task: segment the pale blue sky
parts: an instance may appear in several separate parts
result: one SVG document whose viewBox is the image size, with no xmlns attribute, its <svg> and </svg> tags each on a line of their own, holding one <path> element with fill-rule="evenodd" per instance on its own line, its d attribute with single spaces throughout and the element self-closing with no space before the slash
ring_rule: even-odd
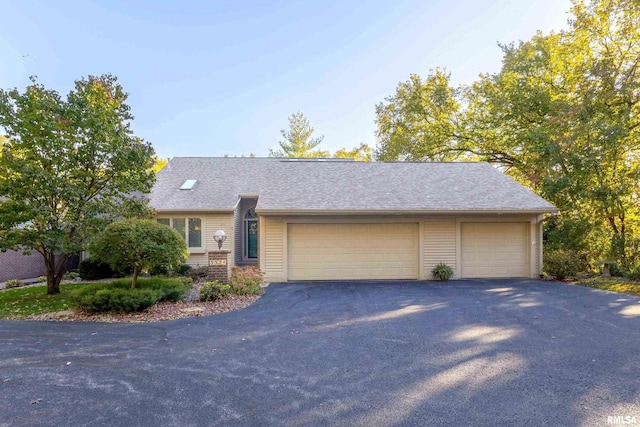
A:
<svg viewBox="0 0 640 427">
<path fill-rule="evenodd" d="M 250 1 L 140 0 L 68 1 L 0 0 L 2 23 L 0 30 L 0 88 L 26 87 L 30 75 L 38 75 L 40 83 L 66 94 L 75 79 L 91 74 L 113 73 L 130 95 L 129 102 L 136 118 L 132 126 L 138 135 L 151 142 L 160 156 L 213 156 L 254 153 L 266 157 L 269 148 L 275 148 L 290 114 L 299 110 L 309 118 L 318 135 L 324 135 L 323 149 L 332 151 L 365 143 L 375 145 L 375 106 L 413 73 L 426 75 L 430 68 L 444 67 L 451 72 L 454 83 L 472 82 L 479 73 L 499 71 L 502 54 L 497 44 L 529 39 L 538 30 L 545 32 L 565 28 L 571 0 L 468 0 Z"/>
</svg>

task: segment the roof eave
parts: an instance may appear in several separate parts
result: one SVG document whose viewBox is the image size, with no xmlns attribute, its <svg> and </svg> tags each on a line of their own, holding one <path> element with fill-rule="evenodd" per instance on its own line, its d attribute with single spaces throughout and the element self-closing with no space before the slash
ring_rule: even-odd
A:
<svg viewBox="0 0 640 427">
<path fill-rule="evenodd" d="M 409 215 L 442 214 L 448 215 L 489 214 L 501 215 L 510 214 L 555 214 L 560 212 L 556 207 L 550 207 L 548 208 L 522 209 L 420 209 L 392 210 L 370 209 L 284 209 L 256 208 L 256 213 L 263 215 L 349 215 L 355 214 L 362 215 Z"/>
</svg>

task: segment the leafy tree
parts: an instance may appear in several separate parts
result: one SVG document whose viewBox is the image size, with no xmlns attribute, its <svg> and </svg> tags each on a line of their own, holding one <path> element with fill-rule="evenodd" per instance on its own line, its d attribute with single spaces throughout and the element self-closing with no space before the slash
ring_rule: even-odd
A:
<svg viewBox="0 0 640 427">
<path fill-rule="evenodd" d="M 113 75 L 104 75 L 75 81 L 75 88 L 63 99 L 55 90 L 49 90 L 32 78 L 32 84 L 21 93 L 17 89 L 0 91 L 0 125 L 9 137 L 3 144 L 0 159 L 0 250 L 21 249 L 26 252 L 37 251 L 43 256 L 47 271 L 47 294 L 59 293 L 59 285 L 65 271 L 68 258 L 84 249 L 87 238 L 115 219 L 148 214 L 145 200 L 131 195 L 150 192 L 155 178 L 151 168 L 153 164 L 153 148 L 131 132 L 130 123 L 133 117 L 126 102 L 127 96 Z"/>
<path fill-rule="evenodd" d="M 379 159 L 441 160 L 472 159 L 492 162 L 554 203 L 563 213 L 547 223 L 546 236 L 551 247 L 578 250 L 593 262 L 602 257 L 611 257 L 624 265 L 630 265 L 640 261 L 638 190 L 640 135 L 640 2 L 629 0 L 594 0 L 589 3 L 576 0 L 571 10 L 570 29 L 559 33 L 537 34 L 529 41 L 501 46 L 504 53 L 502 68 L 498 73 L 481 75 L 471 86 L 451 87 L 448 75 L 438 70 L 423 80 L 416 76 L 399 85 L 395 95 L 376 107 L 379 147 L 377 154 Z"/>
<path fill-rule="evenodd" d="M 169 160 L 170 159 L 166 158 L 154 157 L 154 163 L 152 168 L 153 172 L 157 173 L 161 170 L 168 164 Z"/>
<path fill-rule="evenodd" d="M 372 161 L 373 155 L 373 151 L 369 145 L 362 143 L 361 145 L 351 150 L 347 150 L 346 148 L 341 149 L 335 152 L 332 158 L 342 158 L 353 159 L 357 161 L 362 161 L 367 162 Z"/>
<path fill-rule="evenodd" d="M 314 130 L 309 123 L 309 120 L 300 112 L 292 114 L 289 118 L 289 130 L 280 130 L 284 139 L 279 142 L 280 150 L 269 150 L 269 157 L 304 158 L 329 157 L 330 155 L 327 151 L 314 150 L 323 140 L 325 136 L 316 137 L 312 137 Z"/>
<path fill-rule="evenodd" d="M 108 225 L 98 239 L 92 242 L 90 248 L 91 253 L 108 263 L 114 268 L 131 267 L 133 271 L 131 287 L 135 289 L 138 276 L 141 271 L 155 265 L 164 265 L 170 267 L 175 267 L 183 263 L 187 257 L 187 247 L 184 238 L 175 230 L 152 220 L 128 219 L 115 222 Z"/>
</svg>

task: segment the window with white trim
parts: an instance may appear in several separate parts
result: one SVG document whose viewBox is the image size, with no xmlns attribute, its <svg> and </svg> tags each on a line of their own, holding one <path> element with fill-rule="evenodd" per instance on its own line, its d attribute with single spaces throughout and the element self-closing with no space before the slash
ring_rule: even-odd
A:
<svg viewBox="0 0 640 427">
<path fill-rule="evenodd" d="M 185 240 L 189 248 L 202 248 L 202 222 L 201 218 L 191 218 L 177 217 L 175 218 L 157 218 L 157 223 L 168 226 L 176 230 Z"/>
</svg>

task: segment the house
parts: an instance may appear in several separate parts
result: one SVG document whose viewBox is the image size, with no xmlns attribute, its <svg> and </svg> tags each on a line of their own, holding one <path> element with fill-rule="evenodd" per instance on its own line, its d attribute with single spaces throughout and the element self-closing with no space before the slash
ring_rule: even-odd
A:
<svg viewBox="0 0 640 427">
<path fill-rule="evenodd" d="M 230 264 L 259 266 L 268 281 L 379 279 L 429 279 L 434 266 L 442 261 L 452 267 L 457 278 L 539 277 L 542 264 L 542 221 L 544 215 L 557 212 L 555 207 L 487 163 L 358 162 L 327 159 L 213 158 L 182 157 L 173 159 L 157 174 L 157 181 L 150 197 L 150 203 L 157 211 L 157 221 L 175 228 L 186 239 L 189 249 L 188 263 L 193 266 L 207 266 L 207 253 L 219 249 L 212 236 L 219 229 L 228 236 L 221 249 L 230 251 Z"/>
<path fill-rule="evenodd" d="M 20 251 L 7 251 L 5 252 L 0 252 L 0 282 L 13 279 L 21 279 L 35 278 L 46 274 L 46 269 L 42 255 L 34 251 L 30 255 L 25 255 Z"/>
</svg>

